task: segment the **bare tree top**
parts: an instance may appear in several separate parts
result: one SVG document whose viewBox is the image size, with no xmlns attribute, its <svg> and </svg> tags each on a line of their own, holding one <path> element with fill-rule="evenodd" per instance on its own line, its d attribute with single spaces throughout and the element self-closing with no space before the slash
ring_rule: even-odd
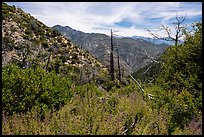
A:
<svg viewBox="0 0 204 137">
<path fill-rule="evenodd" d="M 178 46 L 179 40 L 184 34 L 183 31 L 185 28 L 185 26 L 181 24 L 183 24 L 183 23 L 186 19 L 186 15 L 181 17 L 177 17 L 179 16 L 177 14 L 175 18 L 176 21 L 172 23 L 175 25 L 175 31 L 173 32 L 171 31 L 174 31 L 167 26 L 163 24 L 162 25 L 161 30 L 164 30 L 167 35 L 167 37 L 164 37 L 154 32 L 152 32 L 149 28 L 148 31 L 154 38 L 161 39 L 167 41 L 174 41 L 176 46 L 177 44 Z"/>
</svg>

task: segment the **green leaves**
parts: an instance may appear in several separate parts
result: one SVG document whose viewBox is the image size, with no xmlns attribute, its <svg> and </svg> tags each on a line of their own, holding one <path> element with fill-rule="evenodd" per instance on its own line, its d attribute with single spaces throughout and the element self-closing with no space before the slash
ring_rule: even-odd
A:
<svg viewBox="0 0 204 137">
<path fill-rule="evenodd" d="M 168 130 L 169 134 L 173 133 L 178 127 L 183 129 L 186 124 L 191 120 L 193 116 L 198 116 L 197 114 L 201 111 L 202 107 L 202 77 L 201 79 L 202 69 L 201 59 L 202 51 L 202 26 L 198 23 L 193 35 L 187 34 L 186 40 L 183 44 L 171 47 L 166 50 L 165 54 L 163 54 L 161 58 L 163 63 L 162 66 L 162 72 L 158 76 L 156 80 L 158 86 L 163 88 L 155 92 L 156 98 L 153 106 L 157 106 L 158 109 L 165 108 L 168 110 L 171 117 Z"/>
<path fill-rule="evenodd" d="M 189 36 L 186 40 L 184 44 L 170 47 L 162 57 L 163 63 L 162 68 L 162 72 L 160 76 L 164 79 L 165 83 L 170 82 L 169 84 L 170 84 L 171 89 L 186 88 L 190 91 L 193 89 L 197 90 L 199 93 L 201 90 L 194 81 L 198 83 L 202 82 L 201 81 L 202 67 L 201 62 L 202 44 L 201 46 L 202 41 L 202 37 L 199 36 L 201 35 L 200 30 L 202 28 L 198 28 L 200 29 L 197 29 L 193 36 Z M 159 83 L 163 85 L 164 83 Z"/>
<path fill-rule="evenodd" d="M 17 66 L 13 65 L 11 66 L 7 66 L 3 68 L 2 75 L 2 98 L 3 110 L 4 110 L 10 114 L 14 113 L 15 112 L 19 113 L 22 112 L 24 113 L 31 109 L 35 106 L 41 107 L 41 105 L 47 106 L 43 108 L 48 108 L 50 109 L 53 105 L 55 109 L 59 109 L 62 106 L 71 98 L 72 94 L 70 91 L 71 84 L 69 79 L 65 78 L 61 78 L 52 72 L 47 74 L 44 70 L 37 68 L 35 71 L 31 69 L 22 69 Z"/>
</svg>

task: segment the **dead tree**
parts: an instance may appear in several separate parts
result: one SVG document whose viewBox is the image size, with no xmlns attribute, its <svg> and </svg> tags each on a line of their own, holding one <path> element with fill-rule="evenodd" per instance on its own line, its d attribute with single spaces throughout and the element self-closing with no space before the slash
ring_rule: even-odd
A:
<svg viewBox="0 0 204 137">
<path fill-rule="evenodd" d="M 48 60 L 46 66 L 46 73 L 48 71 L 48 67 L 50 60 L 51 55 L 53 50 L 53 46 L 49 48 L 48 53 L 49 51 Z"/>
<path fill-rule="evenodd" d="M 121 74 L 120 67 L 119 54 L 119 45 L 117 48 L 117 53 L 118 65 L 118 78 L 121 83 Z"/>
<path fill-rule="evenodd" d="M 180 18 L 176 15 L 175 20 L 176 18 L 176 21 L 172 23 L 175 25 L 175 37 L 173 33 L 172 35 L 172 31 L 167 25 L 166 27 L 163 23 L 162 26 L 162 28 L 160 29 L 162 29 L 167 33 L 168 37 L 166 38 L 162 37 L 162 36 L 155 33 L 148 29 L 149 33 L 154 37 L 158 39 L 161 39 L 167 41 L 174 41 L 176 46 L 178 45 L 179 41 L 180 38 L 184 35 L 183 30 L 185 27 L 182 25 L 181 24 L 185 21 L 186 17 L 187 16 L 184 16 Z"/>
<path fill-rule="evenodd" d="M 179 41 L 180 38 L 185 35 L 184 33 L 185 29 L 184 25 L 181 24 L 185 21 L 186 17 L 187 16 L 183 16 L 179 18 L 176 14 L 175 20 L 177 21 L 173 22 L 173 23 L 175 26 L 175 30 L 174 34 L 172 34 L 172 30 L 169 27 L 162 24 L 162 25 L 161 29 L 165 31 L 168 36 L 169 37 L 163 37 L 160 35 L 156 33 L 155 33 L 148 29 L 149 33 L 155 38 L 160 39 L 167 41 L 174 41 L 176 47 L 178 45 Z M 150 60 L 158 64 L 160 63 L 164 64 L 156 59 L 160 58 L 158 57 L 159 58 L 154 58 L 149 55 L 148 54 L 145 50 L 143 54 L 143 52 L 140 53 L 143 55 L 150 59 L 152 59 Z M 148 70 L 151 66 L 150 67 L 144 72 L 148 71 Z M 177 56 L 177 53 L 175 53 L 175 56 Z"/>
<path fill-rule="evenodd" d="M 113 37 L 112 39 L 113 35 L 112 28 L 111 30 L 111 45 L 110 58 L 110 71 L 111 79 L 113 82 L 115 78 L 114 75 L 114 66 L 113 53 L 113 39 L 112 41 Z"/>
<path fill-rule="evenodd" d="M 17 51 L 20 55 L 19 54 L 20 58 L 21 59 L 14 57 L 12 57 L 10 58 L 16 61 L 20 64 L 20 67 L 24 69 L 27 68 L 31 67 L 31 63 L 27 60 L 31 58 L 30 55 L 32 53 L 30 49 L 31 45 L 30 47 L 30 43 L 19 43 L 24 46 L 22 46 L 22 50 L 21 48 L 19 51 Z"/>
<path fill-rule="evenodd" d="M 110 70 L 111 80 L 114 81 L 115 80 L 114 71 L 114 65 L 113 52 L 113 36 L 114 34 L 112 33 L 117 32 L 119 31 L 115 31 L 113 32 L 111 28 L 111 45 L 110 58 Z"/>
</svg>

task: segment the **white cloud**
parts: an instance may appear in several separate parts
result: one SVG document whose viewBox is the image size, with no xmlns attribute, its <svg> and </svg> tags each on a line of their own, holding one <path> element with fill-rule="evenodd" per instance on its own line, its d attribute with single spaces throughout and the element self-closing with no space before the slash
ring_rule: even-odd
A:
<svg viewBox="0 0 204 137">
<path fill-rule="evenodd" d="M 111 28 L 118 30 L 120 30 L 119 35 L 128 36 L 135 35 L 146 36 L 150 36 L 145 28 L 149 28 L 152 29 L 161 26 L 162 23 L 166 25 L 171 25 L 169 21 L 175 17 L 177 11 L 177 15 L 187 15 L 188 18 L 192 18 L 202 14 L 202 3 L 196 5 L 196 7 L 187 5 L 192 3 L 172 2 L 20 2 L 7 3 L 16 5 L 21 8 L 26 12 L 29 13 L 50 27 L 58 24 L 64 26 L 69 26 L 75 29 L 90 33 L 95 32 L 108 34 Z M 126 27 L 117 26 L 115 23 L 119 22 L 125 20 L 132 23 L 132 27 Z M 156 22 L 149 18 L 157 18 Z M 160 32 L 162 34 L 164 33 Z"/>
</svg>

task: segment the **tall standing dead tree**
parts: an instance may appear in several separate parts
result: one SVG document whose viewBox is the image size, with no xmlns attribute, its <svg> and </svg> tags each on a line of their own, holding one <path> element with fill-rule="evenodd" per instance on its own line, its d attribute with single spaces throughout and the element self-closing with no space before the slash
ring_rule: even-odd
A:
<svg viewBox="0 0 204 137">
<path fill-rule="evenodd" d="M 115 78 L 114 75 L 114 66 L 113 53 L 113 39 L 112 41 L 113 37 L 112 39 L 113 35 L 112 28 L 111 30 L 111 45 L 110 58 L 110 71 L 111 79 L 113 82 Z"/>
<path fill-rule="evenodd" d="M 118 65 L 118 78 L 121 83 L 121 74 L 120 67 L 119 54 L 119 45 L 117 48 L 117 53 Z"/>
</svg>

